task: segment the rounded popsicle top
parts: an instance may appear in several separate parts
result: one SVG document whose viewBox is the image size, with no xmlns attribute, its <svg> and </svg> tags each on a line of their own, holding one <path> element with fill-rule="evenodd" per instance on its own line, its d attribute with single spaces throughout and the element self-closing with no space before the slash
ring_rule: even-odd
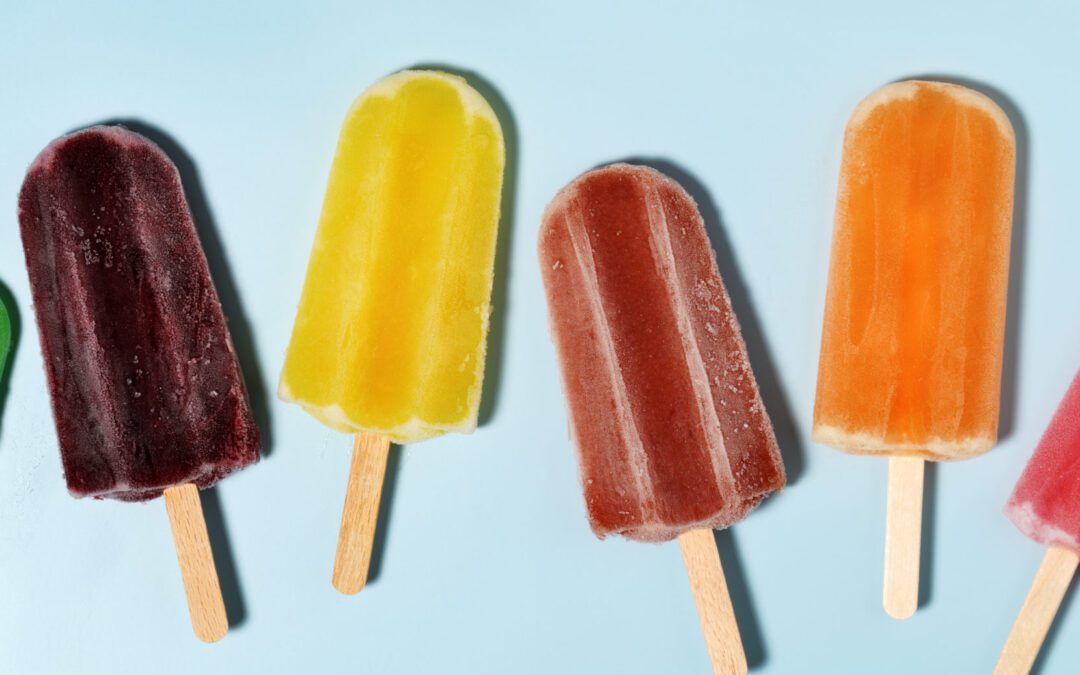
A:
<svg viewBox="0 0 1080 675">
<path fill-rule="evenodd" d="M 1015 132 L 1008 116 L 995 101 L 981 92 L 958 84 L 936 81 L 914 80 L 907 80 L 888 84 L 876 90 L 862 100 L 851 113 L 848 123 L 848 128 L 856 127 L 867 122 L 872 117 L 874 110 L 906 100 L 914 104 L 922 97 L 945 98 L 950 99 L 957 104 L 983 113 L 996 124 L 1002 136 L 1008 139 L 1010 144 L 1015 145 Z"/>
<path fill-rule="evenodd" d="M 680 184 L 662 172 L 649 166 L 617 162 L 583 172 L 557 192 L 544 210 L 538 237 L 542 241 L 553 234 L 555 229 L 561 226 L 559 221 L 550 216 L 566 209 L 568 204 L 581 190 L 586 189 L 595 182 L 622 181 L 644 185 L 654 185 L 671 191 L 692 206 L 696 213 L 698 208 L 696 203 Z"/>
<path fill-rule="evenodd" d="M 503 134 L 498 118 L 490 104 L 478 91 L 469 84 L 466 78 L 455 74 L 436 70 L 403 70 L 385 77 L 372 84 L 353 102 L 346 119 L 350 118 L 362 108 L 369 99 L 379 97 L 393 100 L 404 89 L 414 85 L 438 85 L 454 91 L 458 96 L 466 116 L 476 115 L 487 120 L 491 123 L 501 153 L 505 153 Z"/>
<path fill-rule="evenodd" d="M 172 162 L 158 146 L 146 137 L 138 133 L 117 125 L 94 125 L 58 137 L 49 143 L 34 159 L 28 169 L 28 174 L 50 169 L 56 166 L 62 150 L 76 144 L 100 141 L 115 144 L 128 150 L 143 150 L 155 154 L 172 167 Z"/>
</svg>

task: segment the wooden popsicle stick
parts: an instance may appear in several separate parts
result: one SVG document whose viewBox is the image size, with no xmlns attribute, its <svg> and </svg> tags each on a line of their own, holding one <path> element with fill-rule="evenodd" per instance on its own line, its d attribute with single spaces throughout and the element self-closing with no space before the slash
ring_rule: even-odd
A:
<svg viewBox="0 0 1080 675">
<path fill-rule="evenodd" d="M 333 586 L 343 594 L 355 594 L 361 591 L 367 582 L 390 443 L 387 437 L 360 431 L 356 436 L 353 455 L 347 487 L 332 580 Z"/>
<path fill-rule="evenodd" d="M 901 620 L 909 618 L 915 613 L 918 603 L 924 471 L 924 460 L 918 458 L 892 457 L 889 461 L 886 524 L 883 603 L 886 612 L 893 618 Z"/>
<path fill-rule="evenodd" d="M 699 529 L 680 534 L 678 538 L 693 593 L 713 670 L 718 675 L 746 675 L 747 663 L 713 532 L 709 529 Z"/>
<path fill-rule="evenodd" d="M 193 629 L 196 636 L 204 642 L 212 643 L 222 639 L 228 631 L 228 621 L 204 518 L 197 486 L 191 483 L 169 488 L 164 491 L 164 498 L 171 526 Z"/>
<path fill-rule="evenodd" d="M 1065 549 L 1052 547 L 1047 550 L 993 672 L 997 675 L 1012 675 L 1029 673 L 1080 561 L 1075 553 Z"/>
</svg>

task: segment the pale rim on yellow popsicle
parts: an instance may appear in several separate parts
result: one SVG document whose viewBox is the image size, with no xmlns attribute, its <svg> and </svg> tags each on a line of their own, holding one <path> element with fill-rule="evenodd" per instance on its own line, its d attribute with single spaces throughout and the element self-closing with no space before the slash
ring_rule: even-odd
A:
<svg viewBox="0 0 1080 675">
<path fill-rule="evenodd" d="M 425 419 L 416 415 L 391 425 L 365 424 L 343 408 L 340 401 L 313 401 L 296 391 L 290 380 L 289 355 L 280 381 L 278 395 L 284 401 L 296 403 L 327 426 L 349 433 L 364 431 L 385 435 L 397 442 L 411 442 L 433 437 L 451 431 L 470 433 L 476 429 L 486 357 L 486 345 L 491 309 L 490 302 L 495 249 L 495 234 L 491 239 L 486 264 L 488 270 L 486 287 L 474 295 L 484 299 L 476 309 L 479 322 L 478 341 L 458 368 L 463 372 L 471 369 L 471 382 L 466 395 L 465 413 L 452 421 Z M 463 142 L 462 151 L 473 164 L 495 161 L 498 177 L 498 184 L 483 186 L 488 189 L 493 187 L 494 209 L 482 216 L 489 217 L 492 234 L 497 231 L 502 172 L 505 162 L 504 140 L 498 119 L 488 102 L 460 76 L 436 71 L 406 70 L 391 75 L 373 84 L 352 104 L 342 129 L 342 137 L 349 133 L 356 134 L 351 128 L 363 108 L 375 99 L 392 100 L 401 94 L 404 87 L 419 82 L 436 82 L 450 87 L 457 95 L 470 136 Z M 470 151 L 464 144 L 473 143 L 490 132 L 497 146 L 497 156 L 473 156 L 488 149 Z M 330 187 L 319 223 L 320 233 L 328 220 L 341 219 L 340 213 L 332 213 Z M 331 174 L 331 183 L 345 151 L 354 150 L 355 142 L 348 146 L 344 141 L 338 145 Z M 309 295 L 318 291 L 311 289 L 313 272 L 309 270 L 300 306 L 301 312 L 307 304 Z M 289 347 L 290 352 L 300 330 L 299 316 Z M 313 263 L 318 251 L 318 237 L 312 255 Z M 390 171 L 395 166 L 385 166 L 382 171 Z M 478 129 L 477 124 L 482 124 L 482 134 Z"/>
</svg>

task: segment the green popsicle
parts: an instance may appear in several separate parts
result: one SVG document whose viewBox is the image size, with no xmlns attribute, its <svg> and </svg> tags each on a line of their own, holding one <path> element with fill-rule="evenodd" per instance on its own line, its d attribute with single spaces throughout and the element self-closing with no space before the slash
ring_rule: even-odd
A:
<svg viewBox="0 0 1080 675">
<path fill-rule="evenodd" d="M 10 349 L 11 333 L 11 327 L 8 312 L 1 298 L 0 300 L 0 378 L 3 377 Z"/>
</svg>

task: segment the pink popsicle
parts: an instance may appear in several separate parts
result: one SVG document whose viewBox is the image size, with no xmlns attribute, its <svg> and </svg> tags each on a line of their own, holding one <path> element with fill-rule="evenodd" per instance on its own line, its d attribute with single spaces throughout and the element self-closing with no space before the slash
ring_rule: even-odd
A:
<svg viewBox="0 0 1080 675">
<path fill-rule="evenodd" d="M 1043 545 L 1064 547 L 1080 555 L 1080 373 L 1072 383 L 1015 488 L 1006 506 L 1006 514 L 1023 533 Z"/>
<path fill-rule="evenodd" d="M 1007 503 L 1005 511 L 1010 520 L 1025 534 L 1048 549 L 1002 653 L 995 673 L 1028 672 L 1032 666 L 1076 569 L 1080 554 L 1080 374 L 1078 374 L 1065 395 Z"/>
</svg>

